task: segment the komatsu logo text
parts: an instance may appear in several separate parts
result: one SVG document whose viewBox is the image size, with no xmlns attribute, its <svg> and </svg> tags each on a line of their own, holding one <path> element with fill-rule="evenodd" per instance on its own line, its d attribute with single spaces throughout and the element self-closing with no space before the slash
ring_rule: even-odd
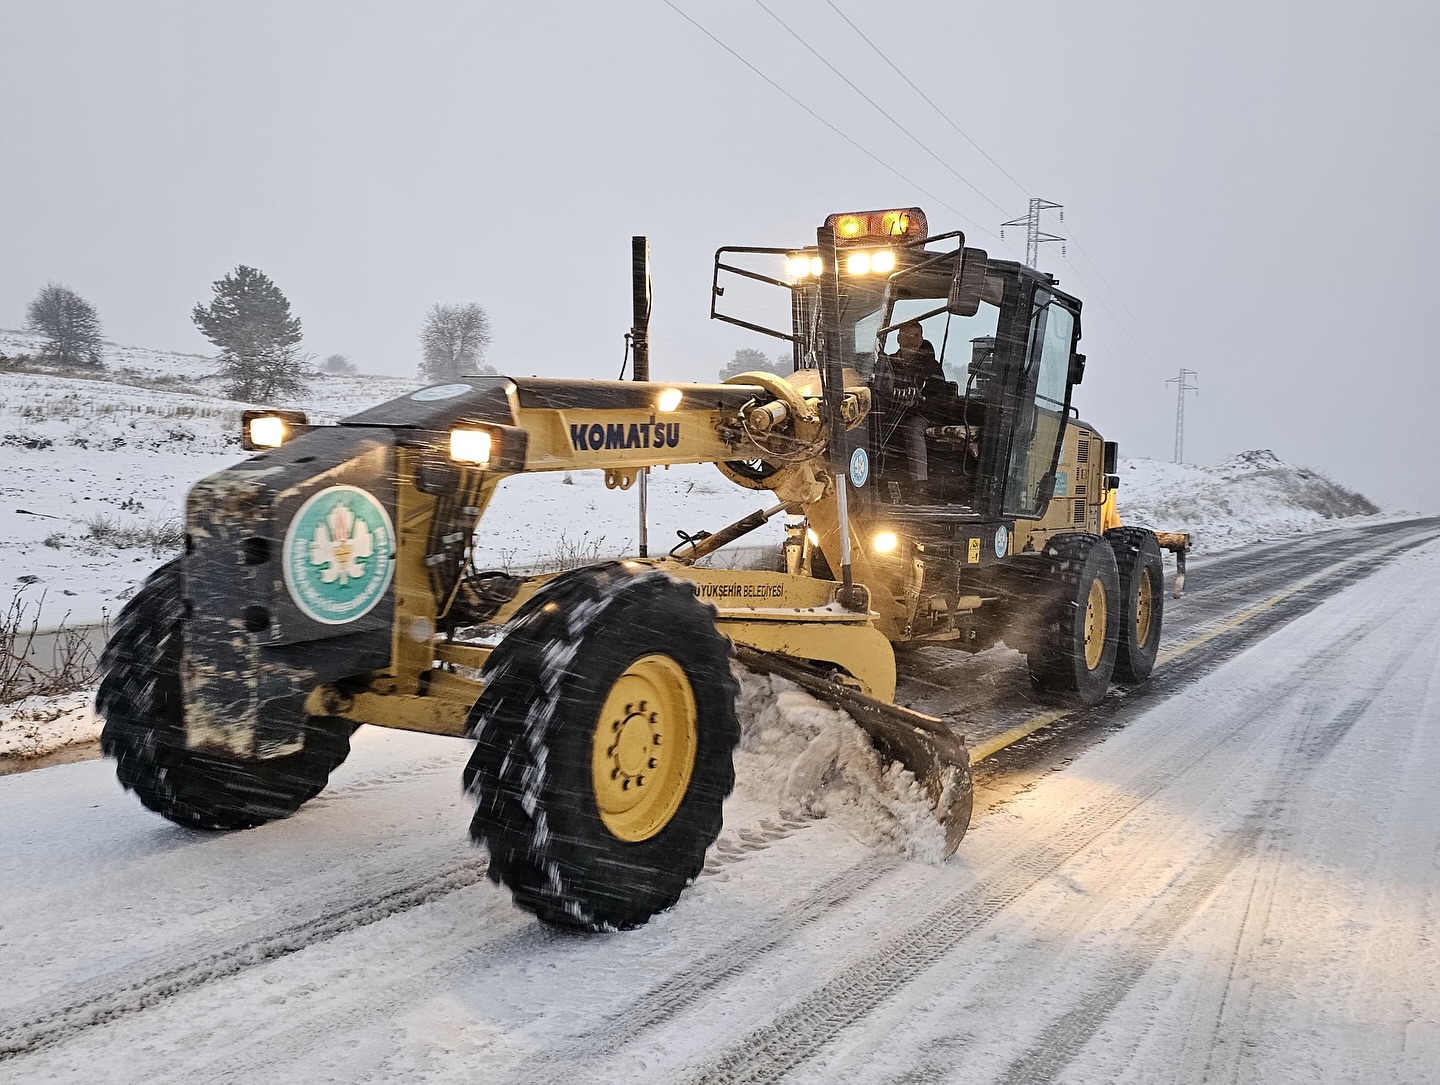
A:
<svg viewBox="0 0 1440 1085">
<path fill-rule="evenodd" d="M 653 414 L 647 422 L 622 422 L 583 424 L 570 424 L 569 431 L 573 449 L 579 451 L 621 450 L 639 448 L 677 448 L 681 435 L 681 424 L 677 422 L 656 422 Z"/>
</svg>

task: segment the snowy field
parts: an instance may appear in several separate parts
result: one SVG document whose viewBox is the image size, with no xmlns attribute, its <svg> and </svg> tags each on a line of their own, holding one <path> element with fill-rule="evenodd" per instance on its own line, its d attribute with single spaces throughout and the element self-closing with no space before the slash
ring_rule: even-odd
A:
<svg viewBox="0 0 1440 1085">
<path fill-rule="evenodd" d="M 210 362 L 200 357 L 109 345 L 105 380 L 0 371 L 0 507 L 6 512 L 0 532 L 0 603 L 15 608 L 25 629 L 97 625 L 114 616 L 154 568 L 179 550 L 184 496 L 195 480 L 240 460 L 239 419 L 245 405 L 224 398 Z M 1362 499 L 1260 451 L 1212 469 L 1139 460 L 1121 460 L 1120 511 L 1130 521 L 1163 529 L 1192 531 L 1199 552 L 1355 521 L 1367 508 Z M 636 493 L 606 489 L 601 471 L 522 475 L 503 482 L 487 515 L 475 558 L 481 567 L 522 568 L 635 553 L 639 536 Z M 681 465 L 653 472 L 650 483 L 649 552 L 662 553 L 678 543 L 677 531 L 714 530 L 766 505 L 769 495 L 734 486 L 711 465 Z M 0 757 L 34 757 L 98 733 L 96 718 L 71 696 L 0 707 Z M 414 389 L 416 382 L 394 377 L 321 377 L 296 405 L 326 423 Z M 778 546 L 784 527 L 779 518 L 713 561 L 752 561 Z M 0 354 L 35 352 L 39 341 L 22 333 L 0 332 Z"/>
<path fill-rule="evenodd" d="M 113 346 L 105 354 L 115 380 L 0 372 L 0 507 L 7 511 L 0 537 L 0 589 L 15 592 L 32 608 L 44 605 L 40 628 L 52 628 L 68 615 L 69 624 L 90 624 L 115 613 L 150 571 L 178 548 L 185 493 L 195 480 L 240 460 L 239 417 L 246 405 L 225 399 L 204 357 Z M 1214 469 L 1136 459 L 1121 461 L 1120 513 L 1129 521 L 1194 534 L 1198 553 L 1319 527 L 1372 510 L 1359 498 L 1265 452 L 1250 452 Z M 478 560 L 498 567 L 543 564 L 559 555 L 607 556 L 634 553 L 639 533 L 635 492 L 607 491 L 600 471 L 520 476 L 505 482 L 486 520 Z M 659 553 L 677 544 L 676 530 L 714 530 L 763 506 L 768 495 L 735 487 L 708 464 L 658 469 L 651 477 L 650 550 Z M 414 389 L 415 380 L 363 376 L 318 378 L 308 395 L 293 403 L 317 422 L 329 422 Z M 13 355 L 38 348 L 34 337 L 0 330 L 0 353 Z M 779 521 L 746 542 L 755 546 L 779 541 Z"/>
</svg>

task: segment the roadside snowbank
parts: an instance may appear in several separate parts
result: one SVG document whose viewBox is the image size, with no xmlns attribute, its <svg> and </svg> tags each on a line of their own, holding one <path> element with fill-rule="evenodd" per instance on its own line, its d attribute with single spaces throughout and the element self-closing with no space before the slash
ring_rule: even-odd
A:
<svg viewBox="0 0 1440 1085">
<path fill-rule="evenodd" d="M 0 763 L 30 760 L 42 757 L 70 745 L 98 740 L 103 722 L 93 711 L 94 691 L 83 691 L 52 697 L 29 697 L 14 704 L 0 707 Z"/>
</svg>

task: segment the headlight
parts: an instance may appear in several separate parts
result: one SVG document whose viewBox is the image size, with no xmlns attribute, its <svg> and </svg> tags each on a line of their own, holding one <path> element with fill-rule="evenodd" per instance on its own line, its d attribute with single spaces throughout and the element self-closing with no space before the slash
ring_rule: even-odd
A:
<svg viewBox="0 0 1440 1085">
<path fill-rule="evenodd" d="M 492 440 L 489 431 L 474 429 L 454 429 L 450 435 L 450 458 L 456 462 L 473 464 L 484 467 L 489 465 Z"/>
<path fill-rule="evenodd" d="M 251 419 L 249 426 L 250 442 L 260 448 L 274 448 L 283 444 L 286 432 L 285 421 L 277 416 L 269 415 Z"/>
<path fill-rule="evenodd" d="M 303 411 L 283 410 L 252 410 L 242 412 L 241 442 L 243 448 L 249 451 L 258 451 L 278 448 L 307 425 L 307 416 Z"/>
<path fill-rule="evenodd" d="M 848 273 L 856 275 L 869 273 L 871 265 L 870 253 L 864 252 L 858 252 L 849 255 L 846 262 L 846 269 Z"/>
<path fill-rule="evenodd" d="M 899 540 L 895 532 L 879 532 L 873 539 L 872 546 L 875 553 L 880 554 L 887 554 L 896 550 Z"/>
<path fill-rule="evenodd" d="M 894 250 L 885 249 L 876 251 L 872 254 L 870 266 L 873 272 L 885 275 L 894 271 L 896 262 Z"/>
<path fill-rule="evenodd" d="M 678 388 L 666 388 L 660 392 L 657 398 L 657 411 L 662 412 L 672 412 L 678 407 L 683 397 L 683 391 Z"/>
</svg>

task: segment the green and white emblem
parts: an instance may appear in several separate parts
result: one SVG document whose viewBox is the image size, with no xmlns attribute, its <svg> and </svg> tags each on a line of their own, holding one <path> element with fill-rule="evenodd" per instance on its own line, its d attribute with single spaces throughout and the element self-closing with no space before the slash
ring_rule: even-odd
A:
<svg viewBox="0 0 1440 1085">
<path fill-rule="evenodd" d="M 317 492 L 303 504 L 289 526 L 283 545 L 283 569 L 286 586 L 302 613 L 321 624 L 338 625 L 355 621 L 375 608 L 392 580 L 395 539 L 392 521 L 383 505 L 369 492 L 350 485 L 336 485 Z"/>
</svg>

